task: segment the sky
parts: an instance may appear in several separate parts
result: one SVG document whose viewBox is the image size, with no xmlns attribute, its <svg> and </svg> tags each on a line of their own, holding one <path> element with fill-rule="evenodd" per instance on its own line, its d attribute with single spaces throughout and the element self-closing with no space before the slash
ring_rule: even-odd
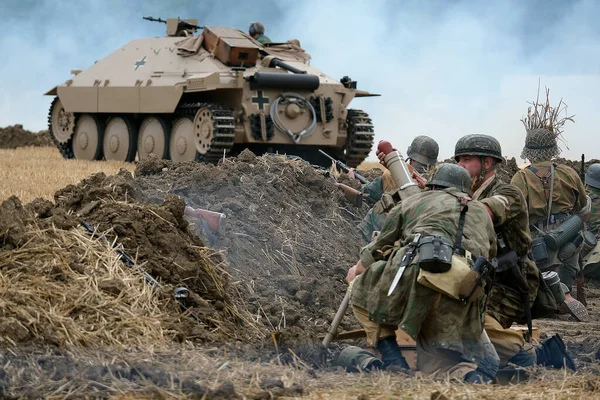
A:
<svg viewBox="0 0 600 400">
<path fill-rule="evenodd" d="M 525 130 L 520 120 L 527 112 L 528 102 L 535 99 L 539 82 L 550 89 L 550 101 L 556 105 L 562 97 L 576 123 L 566 125 L 564 135 L 567 143 L 561 145 L 564 157 L 577 159 L 585 152 L 587 159 L 600 158 L 600 66 L 600 0 L 497 1 L 493 2 L 446 0 L 292 0 L 146 0 L 3 0 L 0 4 L 1 28 L 0 45 L 0 127 L 18 123 L 33 131 L 47 129 L 47 116 L 51 98 L 42 94 L 68 79 L 72 68 L 85 69 L 133 39 L 164 35 L 164 25 L 142 20 L 141 16 L 197 18 L 200 24 L 229 26 L 246 30 L 251 21 L 261 21 L 266 27 L 266 34 L 276 42 L 296 38 L 312 57 L 311 64 L 337 80 L 346 75 L 359 82 L 357 87 L 383 96 L 354 100 L 350 107 L 363 109 L 373 117 L 377 140 L 389 140 L 403 152 L 416 135 L 429 135 L 440 144 L 440 160 L 452 156 L 456 141 L 463 135 L 477 133 L 491 134 L 501 142 L 505 156 L 519 158 L 525 137 Z"/>
</svg>

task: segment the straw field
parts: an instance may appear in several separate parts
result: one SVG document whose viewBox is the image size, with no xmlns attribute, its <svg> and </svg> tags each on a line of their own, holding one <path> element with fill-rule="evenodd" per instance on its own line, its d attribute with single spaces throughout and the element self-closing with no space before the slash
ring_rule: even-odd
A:
<svg viewBox="0 0 600 400">
<path fill-rule="evenodd" d="M 122 167 L 132 171 L 136 168 L 130 163 L 101 161 L 95 162 L 76 160 L 67 160 L 62 157 L 57 149 L 53 147 L 22 147 L 15 149 L 0 149 L 0 202 L 15 194 L 25 204 L 36 198 L 41 197 L 52 200 L 55 192 L 69 184 L 73 184 L 90 175 L 97 172 L 104 172 L 108 175 L 118 172 Z"/>
</svg>

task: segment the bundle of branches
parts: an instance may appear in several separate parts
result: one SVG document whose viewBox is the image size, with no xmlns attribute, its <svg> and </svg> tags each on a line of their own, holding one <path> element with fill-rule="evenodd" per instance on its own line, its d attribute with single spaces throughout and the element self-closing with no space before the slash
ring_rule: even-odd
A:
<svg viewBox="0 0 600 400">
<path fill-rule="evenodd" d="M 556 137 L 561 137 L 566 121 L 574 122 L 573 115 L 567 115 L 567 104 L 563 102 L 562 98 L 556 107 L 552 107 L 550 104 L 549 95 L 549 89 L 545 88 L 546 96 L 546 101 L 540 104 L 539 93 L 539 86 L 535 102 L 529 102 L 530 106 L 528 107 L 527 116 L 522 118 L 521 120 L 525 127 L 527 132 L 537 129 L 546 129 L 552 131 Z M 560 115 L 564 112 L 565 116 L 561 118 Z"/>
</svg>

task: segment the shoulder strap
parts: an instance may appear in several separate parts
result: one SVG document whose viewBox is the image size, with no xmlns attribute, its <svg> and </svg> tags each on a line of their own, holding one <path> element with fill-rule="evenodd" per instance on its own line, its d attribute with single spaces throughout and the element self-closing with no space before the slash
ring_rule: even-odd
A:
<svg viewBox="0 0 600 400">
<path fill-rule="evenodd" d="M 468 210 L 468 203 L 471 199 L 466 196 L 459 199 L 460 203 L 460 213 L 457 230 L 455 242 L 455 253 L 463 254 L 462 244 L 462 240 L 466 213 Z"/>
<path fill-rule="evenodd" d="M 555 173 L 555 169 L 556 165 L 555 163 L 551 163 L 550 174 L 550 189 L 548 199 L 547 221 L 546 226 L 546 230 L 549 226 L 552 213 L 553 192 Z"/>
</svg>

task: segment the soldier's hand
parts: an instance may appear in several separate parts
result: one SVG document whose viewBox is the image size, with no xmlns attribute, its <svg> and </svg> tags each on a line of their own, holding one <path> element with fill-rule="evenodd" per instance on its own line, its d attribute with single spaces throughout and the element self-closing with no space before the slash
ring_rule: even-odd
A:
<svg viewBox="0 0 600 400">
<path fill-rule="evenodd" d="M 355 278 L 357 276 L 364 272 L 365 268 L 362 266 L 362 262 L 359 260 L 356 264 L 349 269 L 346 277 L 346 281 L 349 283 L 353 281 Z"/>
<path fill-rule="evenodd" d="M 387 168 L 386 164 L 384 160 L 386 155 L 378 150 L 376 152 L 376 156 L 378 157 L 380 164 Z"/>
<path fill-rule="evenodd" d="M 415 171 L 413 171 L 412 176 L 412 178 L 419 188 L 423 189 L 426 186 L 427 180 L 417 172 Z"/>
<path fill-rule="evenodd" d="M 355 179 L 354 168 L 350 168 L 348 172 L 347 171 L 347 176 L 351 179 Z"/>
</svg>

